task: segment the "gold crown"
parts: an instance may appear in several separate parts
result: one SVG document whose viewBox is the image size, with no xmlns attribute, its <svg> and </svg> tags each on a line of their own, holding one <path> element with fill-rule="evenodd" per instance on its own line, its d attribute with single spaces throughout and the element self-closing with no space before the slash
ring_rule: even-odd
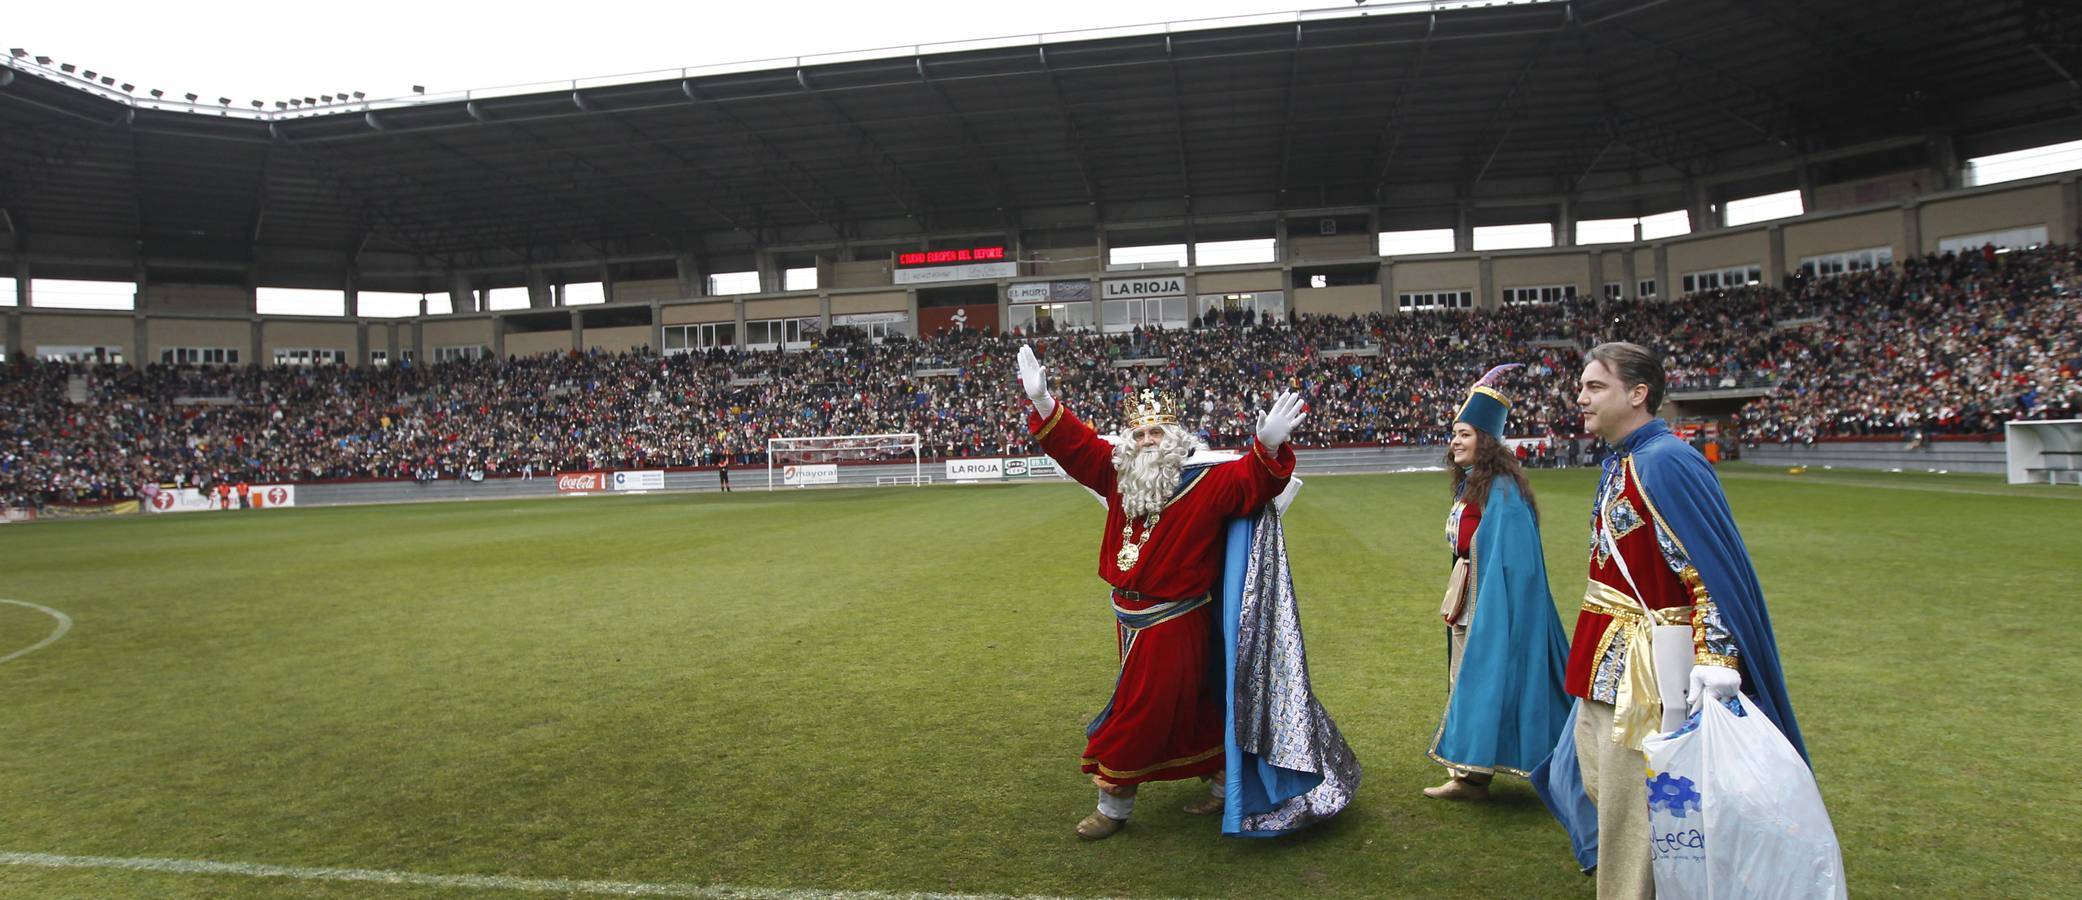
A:
<svg viewBox="0 0 2082 900">
<path fill-rule="evenodd" d="M 1177 408 L 1155 390 L 1145 390 L 1130 396 L 1125 406 L 1125 411 L 1128 427 L 1133 429 L 1151 425 L 1174 425 L 1178 423 Z"/>
</svg>

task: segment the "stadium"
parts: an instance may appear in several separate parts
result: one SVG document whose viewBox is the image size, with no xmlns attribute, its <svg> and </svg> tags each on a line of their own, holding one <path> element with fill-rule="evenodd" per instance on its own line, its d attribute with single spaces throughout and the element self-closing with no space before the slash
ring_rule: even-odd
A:
<svg viewBox="0 0 2082 900">
<path fill-rule="evenodd" d="M 1402 1 L 935 44 L 469 90 L 260 99 L 164 91 L 21 46 L 0 62 L 0 736 L 0 896 L 38 897 L 625 895 L 731 897 L 1597 896 L 1546 801 L 1503 766 L 1484 804 L 1429 799 L 1450 691 L 1436 614 L 1453 436 L 1478 378 L 1512 400 L 1501 444 L 1523 469 L 1556 616 L 1577 623 L 1586 549 L 1598 566 L 1603 476 L 1627 449 L 1585 424 L 1582 375 L 1609 341 L 1646 346 L 1669 383 L 1658 414 L 1712 469 L 1754 568 L 1848 883 L 1860 894 L 2029 897 L 2072 894 L 2081 719 L 2060 676 L 2082 622 L 2082 9 L 2074 5 L 1668 0 Z M 1312 689 L 1366 774 L 1342 813 L 1273 840 L 1240 840 L 1180 809 L 1198 783 L 1151 782 L 1130 828 L 1095 842 L 1070 828 L 1094 801 L 1078 755 L 1126 664 L 1091 555 L 1108 522 L 1048 434 L 1067 409 L 1104 435 L 1135 433 L 1143 394 L 1171 398 L 1165 421 L 1218 454 L 1293 453 L 1284 534 Z M 1265 422 L 1290 391 L 1307 418 L 1268 439 Z M 1023 383 L 1022 347 L 1046 364 L 1047 396 Z"/>
</svg>

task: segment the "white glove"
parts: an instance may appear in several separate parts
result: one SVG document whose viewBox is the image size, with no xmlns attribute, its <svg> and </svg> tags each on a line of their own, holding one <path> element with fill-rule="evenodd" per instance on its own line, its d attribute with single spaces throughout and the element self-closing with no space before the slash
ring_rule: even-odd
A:
<svg viewBox="0 0 2082 900">
<path fill-rule="evenodd" d="M 1029 345 L 1022 344 L 1018 357 L 1019 375 L 1023 390 L 1038 412 L 1044 419 L 1054 412 L 1056 404 L 1048 391 L 1044 367 L 1040 363 Z"/>
<path fill-rule="evenodd" d="M 1292 392 L 1284 392 L 1275 399 L 1270 410 L 1260 414 L 1256 434 L 1258 442 L 1268 451 L 1275 451 L 1288 440 L 1295 428 L 1305 420 L 1307 416 L 1302 399 Z"/>
<path fill-rule="evenodd" d="M 1686 698 L 1689 710 L 1695 712 L 1701 708 L 1702 700 L 1709 697 L 1716 702 L 1732 699 L 1740 691 L 1741 675 L 1737 669 L 1715 665 L 1695 665 L 1691 668 Z"/>
</svg>

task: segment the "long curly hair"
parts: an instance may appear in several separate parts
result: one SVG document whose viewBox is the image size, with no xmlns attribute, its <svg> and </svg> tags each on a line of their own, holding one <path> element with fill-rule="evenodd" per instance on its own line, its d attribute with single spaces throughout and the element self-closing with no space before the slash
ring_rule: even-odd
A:
<svg viewBox="0 0 2082 900">
<path fill-rule="evenodd" d="M 1474 454 L 1471 463 L 1464 467 L 1453 461 L 1450 444 L 1446 452 L 1446 466 L 1450 473 L 1454 494 L 1479 513 L 1495 478 L 1502 474 L 1512 479 L 1531 512 L 1537 526 L 1539 514 L 1534 493 L 1516 457 L 1502 441 L 1478 428 L 1474 428 L 1475 438 Z"/>
</svg>

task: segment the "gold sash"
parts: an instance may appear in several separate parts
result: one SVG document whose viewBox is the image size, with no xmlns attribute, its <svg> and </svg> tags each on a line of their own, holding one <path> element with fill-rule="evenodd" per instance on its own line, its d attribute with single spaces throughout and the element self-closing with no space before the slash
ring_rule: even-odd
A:
<svg viewBox="0 0 2082 900">
<path fill-rule="evenodd" d="M 1624 666 L 1616 693 L 1612 739 L 1634 749 L 1641 749 L 1644 738 L 1660 731 L 1662 704 L 1656 676 L 1650 625 L 1690 625 L 1692 610 L 1691 606 L 1676 606 L 1654 610 L 1655 622 L 1651 624 L 1643 612 L 1643 604 L 1614 587 L 1589 579 L 1582 608 L 1613 618 L 1610 628 L 1622 629 L 1619 638 L 1626 642 Z"/>
</svg>

